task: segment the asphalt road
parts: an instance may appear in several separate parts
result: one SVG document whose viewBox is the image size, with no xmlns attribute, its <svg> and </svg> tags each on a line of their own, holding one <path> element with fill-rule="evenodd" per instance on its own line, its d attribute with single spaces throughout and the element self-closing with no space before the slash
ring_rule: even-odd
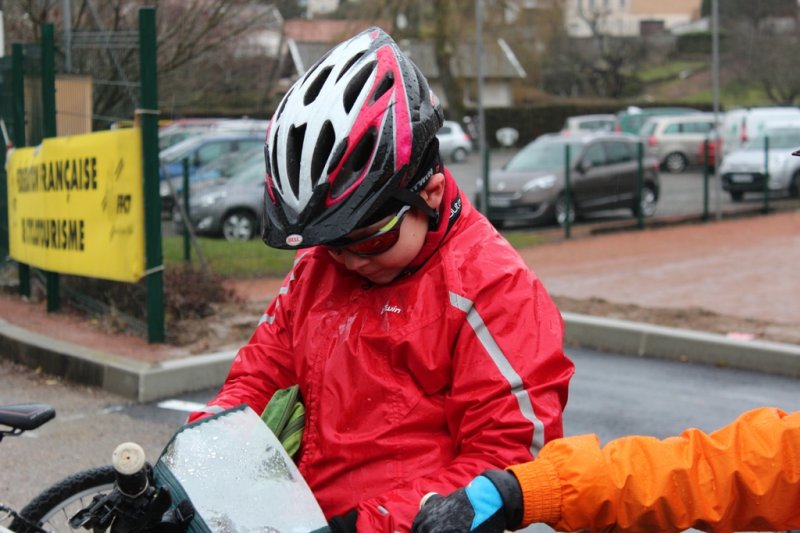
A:
<svg viewBox="0 0 800 533">
<path fill-rule="evenodd" d="M 632 357 L 573 348 L 567 350 L 577 367 L 565 416 L 566 434 L 596 432 L 604 440 L 633 433 L 663 437 L 677 433 L 689 425 L 711 431 L 729 422 L 744 410 L 763 405 L 773 405 L 788 410 L 800 410 L 800 387 L 797 380 L 764 374 Z M 0 403 L 45 402 L 56 407 L 57 417 L 40 429 L 15 438 L 5 438 L 0 445 L 0 500 L 19 508 L 41 490 L 63 477 L 80 469 L 107 464 L 116 444 L 131 440 L 141 443 L 150 460 L 155 460 L 174 431 L 186 418 L 180 402 L 205 402 L 215 391 L 209 390 L 182 396 L 169 403 L 136 404 L 94 388 L 72 385 L 25 368 L 12 366 L 0 358 Z"/>
</svg>

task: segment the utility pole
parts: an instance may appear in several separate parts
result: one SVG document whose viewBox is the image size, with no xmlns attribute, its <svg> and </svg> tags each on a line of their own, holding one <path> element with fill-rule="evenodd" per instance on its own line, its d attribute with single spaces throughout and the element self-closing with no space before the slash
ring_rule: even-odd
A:
<svg viewBox="0 0 800 533">
<path fill-rule="evenodd" d="M 716 220 L 720 220 L 722 216 L 721 208 L 722 190 L 719 168 L 722 154 L 720 149 L 721 145 L 719 141 L 721 133 L 719 130 L 719 69 L 719 21 L 718 0 L 712 0 L 712 77 L 713 107 L 715 130 L 717 138 L 715 149 L 715 156 L 714 175 L 716 184 L 715 195 Z"/>
<path fill-rule="evenodd" d="M 62 0 L 63 45 L 65 57 L 65 69 L 67 73 L 72 73 L 72 68 L 71 55 L 72 37 L 71 28 L 72 24 L 71 19 L 71 0 Z"/>
<path fill-rule="evenodd" d="M 477 76 L 477 97 L 478 119 L 478 130 L 482 169 L 482 190 L 480 191 L 481 205 L 484 215 L 489 216 L 489 177 L 488 166 L 489 154 L 486 139 L 486 132 L 484 106 L 484 64 L 483 41 L 483 9 L 482 0 L 475 0 L 476 34 Z"/>
<path fill-rule="evenodd" d="M 0 57 L 4 57 L 5 40 L 4 31 L 3 8 L 3 0 L 0 0 Z"/>
</svg>

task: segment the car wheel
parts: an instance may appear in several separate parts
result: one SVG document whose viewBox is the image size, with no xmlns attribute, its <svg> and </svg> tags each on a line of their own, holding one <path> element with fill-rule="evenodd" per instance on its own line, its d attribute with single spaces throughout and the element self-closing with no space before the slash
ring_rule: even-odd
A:
<svg viewBox="0 0 800 533">
<path fill-rule="evenodd" d="M 565 226 L 568 219 L 570 224 L 574 223 L 576 216 L 574 201 L 571 198 L 568 202 L 565 194 L 560 194 L 555 203 L 555 219 L 559 226 Z"/>
<path fill-rule="evenodd" d="M 226 215 L 222 223 L 222 230 L 223 236 L 227 241 L 245 240 L 249 240 L 253 238 L 256 228 L 255 218 L 253 214 L 245 211 L 235 211 Z"/>
<path fill-rule="evenodd" d="M 791 197 L 796 198 L 800 197 L 800 171 L 797 171 L 792 177 L 789 185 L 788 192 Z"/>
<path fill-rule="evenodd" d="M 464 148 L 458 147 L 452 153 L 451 157 L 454 162 L 463 162 L 467 157 L 467 152 Z"/>
<path fill-rule="evenodd" d="M 687 165 L 687 159 L 682 153 L 678 152 L 674 152 L 667 155 L 664 161 L 664 166 L 666 170 L 672 173 L 678 173 L 682 172 L 686 169 Z"/>
<path fill-rule="evenodd" d="M 650 184 L 644 184 L 642 189 L 641 196 L 636 204 L 634 205 L 633 209 L 634 216 L 639 216 L 640 212 L 645 217 L 651 217 L 655 214 L 657 201 L 657 195 L 654 187 Z"/>
<path fill-rule="evenodd" d="M 730 191 L 731 200 L 734 202 L 740 202 L 743 200 L 744 192 L 742 191 Z"/>
</svg>

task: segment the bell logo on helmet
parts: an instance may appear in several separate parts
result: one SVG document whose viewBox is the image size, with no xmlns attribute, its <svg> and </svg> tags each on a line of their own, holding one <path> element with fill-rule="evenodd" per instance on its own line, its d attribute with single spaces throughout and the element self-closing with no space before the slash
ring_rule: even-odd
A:
<svg viewBox="0 0 800 533">
<path fill-rule="evenodd" d="M 288 236 L 287 236 L 285 241 L 287 245 L 292 246 L 298 246 L 303 242 L 303 238 L 302 235 L 296 234 L 292 234 Z"/>
</svg>

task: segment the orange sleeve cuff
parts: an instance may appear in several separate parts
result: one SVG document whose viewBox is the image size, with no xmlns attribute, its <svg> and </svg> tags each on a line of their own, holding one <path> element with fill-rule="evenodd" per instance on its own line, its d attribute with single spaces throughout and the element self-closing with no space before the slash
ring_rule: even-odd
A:
<svg viewBox="0 0 800 533">
<path fill-rule="evenodd" d="M 522 489 L 524 510 L 522 526 L 534 523 L 540 523 L 555 524 L 561 519 L 561 485 L 555 467 L 546 459 L 540 458 L 530 462 L 508 467 L 507 469 L 515 475 Z"/>
</svg>

